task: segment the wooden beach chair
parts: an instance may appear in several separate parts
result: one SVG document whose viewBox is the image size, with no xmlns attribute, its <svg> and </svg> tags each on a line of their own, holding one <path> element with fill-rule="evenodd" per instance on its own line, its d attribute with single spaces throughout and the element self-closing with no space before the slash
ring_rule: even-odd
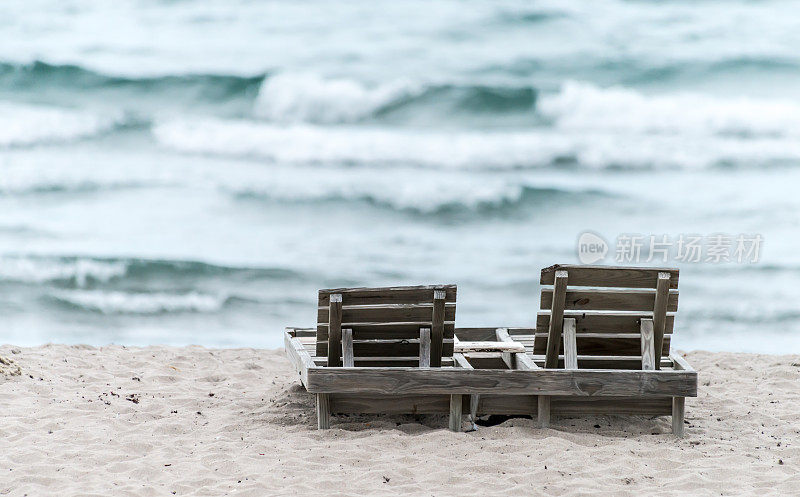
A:
<svg viewBox="0 0 800 497">
<path fill-rule="evenodd" d="M 319 290 L 316 338 L 316 357 L 326 357 L 326 367 L 404 367 L 437 368 L 443 366 L 453 366 L 454 333 L 457 285 L 438 285 L 377 288 L 347 288 Z M 337 405 L 331 406 L 331 395 L 317 394 L 318 428 L 328 428 L 331 408 L 336 412 Z M 339 402 L 339 408 L 345 411 L 352 410 L 345 397 L 337 396 L 334 402 Z"/>
<path fill-rule="evenodd" d="M 537 317 L 533 355 L 545 369 L 577 370 L 582 369 L 606 370 L 623 380 L 627 371 L 694 371 L 682 357 L 670 353 L 670 344 L 678 302 L 678 269 L 566 265 L 555 265 L 541 270 L 541 311 Z M 670 397 L 605 399 L 605 410 L 610 413 L 623 413 L 662 415 L 670 413 L 668 407 L 671 400 L 672 429 L 675 435 L 682 437 L 684 430 L 685 385 L 676 385 L 674 395 Z M 549 424 L 551 396 L 538 396 L 538 420 L 543 427 Z M 562 405 L 579 406 L 580 398 L 558 397 Z"/>
<path fill-rule="evenodd" d="M 675 301 L 669 288 L 677 286 L 677 270 L 591 268 L 583 266 L 559 266 L 542 271 L 542 283 L 555 286 L 542 292 L 546 310 L 538 318 L 537 328 L 488 327 L 482 328 L 455 328 L 456 285 L 379 288 L 347 288 L 319 291 L 317 328 L 287 328 L 284 336 L 286 352 L 307 391 L 316 396 L 318 429 L 329 428 L 331 413 L 449 414 L 449 429 L 460 432 L 464 410 L 473 415 L 498 414 L 537 416 L 545 426 L 551 415 L 574 415 L 615 413 L 659 416 L 673 414 L 675 433 L 682 433 L 683 397 L 697 395 L 697 373 L 677 354 L 656 359 L 656 350 L 668 354 Z M 556 316 L 553 337 L 554 351 L 548 355 L 550 313 Z M 582 288 L 586 285 L 636 289 L 632 290 Z M 560 351 L 562 339 L 568 341 L 564 353 Z M 608 308 L 607 316 L 596 310 Z M 649 310 L 638 310 L 647 303 Z"/>
</svg>

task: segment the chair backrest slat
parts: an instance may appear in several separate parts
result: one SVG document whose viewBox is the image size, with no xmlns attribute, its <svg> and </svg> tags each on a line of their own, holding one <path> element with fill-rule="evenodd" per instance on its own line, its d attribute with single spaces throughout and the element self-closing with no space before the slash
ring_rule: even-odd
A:
<svg viewBox="0 0 800 497">
<path fill-rule="evenodd" d="M 641 319 L 652 319 L 656 330 L 654 343 L 662 342 L 655 352 L 655 362 L 659 365 L 660 358 L 669 354 L 671 337 L 674 327 L 674 315 L 678 307 L 678 270 L 674 268 L 636 268 L 603 266 L 557 265 L 542 269 L 540 283 L 551 287 L 543 287 L 540 300 L 540 312 L 537 317 L 533 355 L 545 355 L 546 367 L 564 367 L 563 353 L 563 340 L 560 333 L 554 333 L 552 328 L 561 331 L 556 322 L 551 323 L 551 314 L 560 313 L 559 319 L 570 318 L 575 319 L 577 355 L 585 361 L 590 357 L 597 356 L 597 360 L 591 359 L 592 367 L 602 367 L 600 356 L 612 357 L 641 356 Z M 557 272 L 562 276 L 566 272 L 566 286 L 562 300 L 558 298 Z M 657 333 L 660 325 L 663 330 L 661 336 Z M 559 304 L 564 310 L 558 310 Z M 556 342 L 549 341 L 555 337 Z"/>
<path fill-rule="evenodd" d="M 328 347 L 329 340 L 338 347 L 337 336 L 329 336 L 330 329 L 339 330 L 338 322 L 330 322 L 332 310 L 337 304 L 331 305 L 331 296 L 341 295 L 341 307 L 340 328 L 352 330 L 353 346 L 355 366 L 376 363 L 371 358 L 419 357 L 421 328 L 430 329 L 431 342 L 430 367 L 441 366 L 442 357 L 452 358 L 457 289 L 456 285 L 435 285 L 431 286 L 417 286 L 374 288 L 344 288 L 319 290 L 318 303 L 316 356 L 328 357 L 330 365 L 339 365 L 340 349 Z"/>
</svg>

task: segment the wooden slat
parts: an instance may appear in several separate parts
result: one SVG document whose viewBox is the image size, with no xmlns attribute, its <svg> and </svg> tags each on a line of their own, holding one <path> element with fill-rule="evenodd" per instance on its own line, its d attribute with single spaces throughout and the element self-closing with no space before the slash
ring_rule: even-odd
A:
<svg viewBox="0 0 800 497">
<path fill-rule="evenodd" d="M 525 353 L 515 353 L 515 365 L 516 369 L 521 369 L 525 370 L 532 369 L 538 369 L 539 367 L 533 360 L 532 358 Z"/>
<path fill-rule="evenodd" d="M 675 369 L 687 371 L 696 371 L 692 367 L 683 357 L 676 353 L 669 353 L 669 360 L 675 363 Z"/>
<path fill-rule="evenodd" d="M 629 334 L 621 334 L 616 337 L 612 334 L 590 334 L 582 333 L 576 334 L 577 348 L 579 355 L 588 356 L 602 356 L 606 355 L 619 356 L 641 356 L 641 335 L 638 334 L 631 338 Z M 542 339 L 535 342 L 532 352 L 535 355 L 546 354 L 546 345 L 547 335 L 541 335 Z M 662 343 L 662 354 L 668 355 L 670 342 L 668 337 Z"/>
<path fill-rule="evenodd" d="M 653 311 L 657 292 L 649 289 L 638 289 L 614 290 L 604 289 L 580 290 L 568 289 L 565 298 L 565 310 L 603 310 L 626 311 Z M 551 309 L 553 297 L 553 288 L 542 288 L 540 302 L 541 309 Z M 678 308 L 678 290 L 673 290 L 668 295 L 666 311 L 675 312 Z"/>
<path fill-rule="evenodd" d="M 547 348 L 545 367 L 550 368 L 555 368 L 561 340 L 566 289 L 568 281 L 568 275 L 567 271 L 557 271 L 554 277 L 554 295 L 550 314 L 552 318 L 549 324 Z"/>
<path fill-rule="evenodd" d="M 420 327 L 430 327 L 431 322 L 418 322 L 412 323 L 399 322 L 395 323 L 347 323 L 346 326 L 353 329 L 354 337 L 360 339 L 389 339 L 393 338 L 402 339 L 411 339 L 418 338 Z M 328 332 L 328 328 L 327 324 L 320 324 L 316 329 L 317 337 L 321 340 L 327 340 Z M 445 322 L 444 327 L 444 338 L 453 338 L 455 327 L 453 322 Z"/>
<path fill-rule="evenodd" d="M 356 359 L 367 356 L 414 356 L 418 357 L 420 348 L 419 343 L 419 338 L 408 340 L 361 340 L 353 339 L 353 345 L 354 355 Z M 452 350 L 452 339 L 444 339 L 443 346 L 449 346 Z M 322 347 L 326 349 L 327 345 Z M 433 352 L 430 356 L 433 357 Z"/>
<path fill-rule="evenodd" d="M 421 328 L 420 333 L 419 362 L 419 367 L 424 368 L 430 367 L 431 357 L 431 333 L 429 328 Z"/>
<path fill-rule="evenodd" d="M 301 338 L 314 337 L 316 332 L 315 328 L 306 328 L 290 327 L 286 327 L 285 331 L 289 333 L 294 337 Z"/>
<path fill-rule="evenodd" d="M 665 328 L 666 313 L 668 309 L 668 295 L 671 278 L 669 272 L 659 272 L 658 277 L 653 313 L 653 323 L 655 354 L 655 367 L 659 370 L 660 359 L 662 355 L 662 350 Z"/>
<path fill-rule="evenodd" d="M 653 321 L 649 319 L 643 319 L 641 325 L 641 364 L 643 370 L 654 370 L 656 361 L 654 344 Z"/>
<path fill-rule="evenodd" d="M 642 398 L 630 398 L 626 397 L 616 398 L 594 397 L 551 397 L 553 401 L 552 413 L 563 416 L 610 415 L 618 415 L 622 414 L 633 415 L 660 416 L 670 414 L 670 397 Z"/>
<path fill-rule="evenodd" d="M 598 311 L 575 311 L 569 310 L 564 312 L 564 317 L 576 318 L 576 333 L 638 333 L 640 329 L 640 320 L 644 318 L 653 318 L 652 312 L 639 312 L 617 313 Z M 549 333 L 550 313 L 542 312 L 537 315 L 537 326 L 536 333 Z M 674 314 L 667 314 L 665 325 L 665 334 L 672 334 L 674 323 Z"/>
<path fill-rule="evenodd" d="M 565 318 L 563 323 L 564 349 L 564 357 L 565 369 L 578 369 L 577 356 L 577 351 L 575 325 L 575 320 L 572 318 Z"/>
<path fill-rule="evenodd" d="M 328 317 L 327 322 L 329 326 L 328 339 L 329 346 L 327 350 L 328 360 L 328 366 L 341 366 L 339 354 L 340 348 L 342 317 L 342 298 L 341 294 L 332 294 L 330 297 L 330 304 L 328 310 Z"/>
<path fill-rule="evenodd" d="M 610 266 L 564 265 L 555 265 L 541 270 L 540 284 L 544 285 L 554 285 L 555 276 L 558 271 L 564 270 L 569 272 L 570 286 L 612 287 L 631 288 L 656 288 L 657 281 L 659 272 L 667 272 L 671 275 L 669 288 L 677 289 L 679 270 L 675 268 L 618 267 Z"/>
<path fill-rule="evenodd" d="M 419 367 L 419 357 L 365 357 L 361 358 L 355 357 L 354 361 L 357 367 Z M 455 364 L 452 358 L 443 358 L 442 367 L 454 367 Z M 327 359 L 314 360 L 316 366 L 325 368 Z"/>
<path fill-rule="evenodd" d="M 454 345 L 454 352 L 483 351 L 516 352 L 525 352 L 525 348 L 522 343 L 516 342 L 498 342 L 482 341 L 478 342 L 468 341 L 461 341 Z"/>
<path fill-rule="evenodd" d="M 509 395 L 553 395 L 657 397 L 670 396 L 697 396 L 697 373 L 685 371 L 640 371 L 579 369 L 573 370 L 540 369 L 532 370 L 508 370 L 486 369 L 465 370 L 461 368 L 358 368 L 316 367 L 308 370 L 308 391 L 314 393 L 413 394 L 450 394 L 455 391 L 464 394 L 477 394 L 502 392 Z"/>
<path fill-rule="evenodd" d="M 657 416 L 671 414 L 671 397 L 642 398 L 620 397 L 579 397 L 549 396 L 549 414 L 556 416 L 575 416 L 620 414 Z M 477 411 L 479 415 L 494 414 L 519 415 L 527 415 L 538 416 L 538 401 L 544 396 L 537 396 L 485 394 L 481 395 Z"/>
<path fill-rule="evenodd" d="M 379 414 L 395 415 L 400 414 L 448 414 L 450 406 L 450 395 L 413 395 L 399 396 L 351 394 L 331 394 L 331 412 L 339 414 L 348 413 Z"/>
<path fill-rule="evenodd" d="M 500 327 L 458 327 L 455 331 L 458 336 L 461 340 L 472 341 L 484 341 L 496 339 L 496 332 Z M 501 327 L 504 329 L 509 333 L 509 335 L 515 338 L 519 335 L 530 335 L 534 333 L 536 329 L 529 328 Z"/>
<path fill-rule="evenodd" d="M 600 356 L 582 355 L 578 354 L 578 361 L 579 369 L 592 369 L 613 370 L 617 369 L 624 370 L 641 370 L 641 356 L 637 355 L 625 356 Z M 544 355 L 537 355 L 529 356 L 539 365 L 544 366 Z M 662 359 L 661 369 L 670 368 L 671 363 Z M 564 365 L 563 356 L 559 356 L 558 369 L 563 369 Z"/>
<path fill-rule="evenodd" d="M 298 338 L 292 337 L 289 332 L 284 332 L 284 343 L 285 351 L 291 362 L 300 376 L 301 382 L 307 387 L 307 379 L 308 369 L 315 366 L 313 359 Z"/>
<path fill-rule="evenodd" d="M 473 369 L 472 365 L 469 362 L 463 354 L 459 353 L 453 353 L 453 359 L 457 367 L 468 369 Z"/>
<path fill-rule="evenodd" d="M 345 303 L 342 307 L 342 321 L 343 325 L 372 322 L 409 322 L 428 323 L 432 322 L 432 315 L 435 303 L 417 304 L 394 304 L 379 306 L 353 306 Z M 454 303 L 445 305 L 444 300 L 439 300 L 444 321 L 454 321 L 456 308 Z M 327 323 L 329 314 L 328 307 L 318 307 L 317 323 Z"/>
<path fill-rule="evenodd" d="M 330 294 L 341 294 L 345 296 L 345 300 L 347 305 L 400 304 L 413 304 L 426 302 L 430 303 L 433 299 L 433 291 L 442 288 L 445 292 L 445 302 L 456 302 L 457 285 L 431 285 L 426 286 L 383 287 L 375 288 L 344 288 L 319 290 L 318 306 L 328 306 Z"/>
<path fill-rule="evenodd" d="M 450 405 L 450 395 L 384 395 L 330 394 L 330 413 L 335 414 L 353 413 L 376 414 L 448 414 Z M 620 414 L 654 416 L 672 414 L 672 397 L 659 397 L 646 399 L 625 397 L 563 397 L 553 396 L 551 411 L 553 415 L 568 416 L 578 416 L 604 414 Z M 470 400 L 476 399 L 475 411 L 477 415 L 499 414 L 504 415 L 537 415 L 537 396 L 485 394 L 483 395 L 463 396 L 462 409 L 471 409 Z"/>
<path fill-rule="evenodd" d="M 432 323 L 431 326 L 431 359 L 430 363 L 431 367 L 440 367 L 443 353 L 444 325 L 444 321 L 450 321 L 455 319 L 455 305 L 445 307 L 445 290 L 438 289 L 433 291 Z M 448 307 L 453 312 L 448 316 Z"/>
<path fill-rule="evenodd" d="M 346 328 L 342 330 L 342 359 L 344 367 L 354 367 L 354 354 L 353 339 L 352 330 Z"/>
<path fill-rule="evenodd" d="M 430 323 L 366 323 L 357 325 L 348 324 L 347 326 L 353 330 L 354 337 L 358 339 L 402 339 L 411 340 L 418 339 L 419 335 L 419 331 L 421 327 L 430 327 Z M 322 325 L 317 328 L 317 332 L 316 355 L 327 355 L 327 347 L 328 329 L 327 325 Z M 452 339 L 454 335 L 454 323 L 445 323 L 444 328 L 444 340 Z M 443 345 L 443 355 L 448 356 L 452 355 L 452 343 L 446 341 Z"/>
</svg>

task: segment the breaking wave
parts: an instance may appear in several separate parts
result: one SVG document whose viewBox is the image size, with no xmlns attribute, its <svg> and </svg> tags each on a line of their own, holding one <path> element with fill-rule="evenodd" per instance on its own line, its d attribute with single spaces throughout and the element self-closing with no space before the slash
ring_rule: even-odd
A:
<svg viewBox="0 0 800 497">
<path fill-rule="evenodd" d="M 421 182 L 411 185 L 391 180 L 391 177 L 376 181 L 371 178 L 360 181 L 342 181 L 337 184 L 325 183 L 324 189 L 319 182 L 307 188 L 286 189 L 279 184 L 257 187 L 248 187 L 232 192 L 236 198 L 247 200 L 304 202 L 362 202 L 401 211 L 423 214 L 447 214 L 463 212 L 467 213 L 474 212 L 492 214 L 499 214 L 525 205 L 571 199 L 582 202 L 593 198 L 611 196 L 607 193 L 591 190 L 572 190 L 550 187 L 540 187 L 518 183 L 488 180 L 464 182 L 455 178 Z"/>
<path fill-rule="evenodd" d="M 101 284 L 106 284 L 123 279 L 128 282 L 143 282 L 154 280 L 177 282 L 188 279 L 222 277 L 232 277 L 250 280 L 294 280 L 303 278 L 302 274 L 289 269 L 280 268 L 223 266 L 196 261 L 178 260 L 161 260 L 134 258 L 104 258 L 19 255 L 0 256 L 0 282 L 29 283 L 33 284 L 50 283 L 79 288 Z"/>
<path fill-rule="evenodd" d="M 126 124 L 125 116 L 103 116 L 81 111 L 45 106 L 25 105 L 6 102 L 0 102 L 0 149 L 8 147 L 27 146 L 43 143 L 51 143 L 68 142 L 94 136 L 111 131 L 118 127 Z"/>
<path fill-rule="evenodd" d="M 50 297 L 68 306 L 104 314 L 156 314 L 185 312 L 206 313 L 216 312 L 222 309 L 228 297 L 191 292 L 182 294 L 161 292 L 149 293 L 140 293 L 113 291 L 85 290 L 75 290 L 56 293 Z"/>
<path fill-rule="evenodd" d="M 690 133 L 613 130 L 602 126 L 586 127 L 568 117 L 557 118 L 554 127 L 517 130 L 454 130 L 450 131 L 346 126 L 326 127 L 304 124 L 286 126 L 245 120 L 177 120 L 158 123 L 153 130 L 154 136 L 162 146 L 185 153 L 257 159 L 285 163 L 364 165 L 412 165 L 442 168 L 485 170 L 531 169 L 552 166 L 567 166 L 608 169 L 699 168 L 741 166 L 758 167 L 800 162 L 800 141 L 791 137 L 766 135 L 741 137 L 725 134 L 705 136 Z M 669 128 L 669 123 L 658 125 L 658 119 L 654 119 L 640 129 Z M 620 118 L 617 126 L 631 128 L 636 118 Z M 554 105 L 549 108 L 554 115 L 563 111 L 562 107 Z M 591 118 L 593 111 L 578 109 Z"/>
</svg>

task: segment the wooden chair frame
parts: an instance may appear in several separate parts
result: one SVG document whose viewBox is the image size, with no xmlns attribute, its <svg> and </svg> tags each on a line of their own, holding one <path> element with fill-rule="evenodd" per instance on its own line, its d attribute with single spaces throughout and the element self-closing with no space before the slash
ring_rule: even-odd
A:
<svg viewBox="0 0 800 497">
<path fill-rule="evenodd" d="M 438 336 L 445 336 L 436 331 L 431 317 L 431 354 L 426 353 L 428 326 L 419 326 L 419 357 L 395 362 L 365 361 L 353 353 L 359 348 L 348 325 L 343 326 L 341 339 L 335 329 L 338 309 L 321 307 L 319 313 L 335 325 L 331 327 L 334 346 L 327 347 L 328 335 L 317 329 L 287 327 L 284 338 L 286 352 L 307 391 L 316 395 L 318 429 L 330 428 L 331 413 L 449 414 L 451 431 L 461 431 L 463 412 L 469 413 L 473 419 L 482 414 L 532 415 L 546 427 L 552 415 L 577 416 L 593 414 L 626 414 L 656 416 L 672 415 L 673 433 L 683 436 L 684 398 L 697 396 L 697 372 L 678 354 L 661 354 L 665 330 L 675 325 L 673 316 L 658 317 L 659 312 L 649 312 L 636 320 L 640 333 L 640 355 L 599 357 L 579 355 L 580 327 L 596 318 L 588 312 L 576 317 L 572 311 L 553 309 L 552 301 L 561 301 L 561 283 L 556 284 L 556 271 L 567 270 L 569 279 L 573 273 L 570 266 L 560 266 L 552 271 L 543 271 L 543 285 L 553 285 L 554 291 L 542 291 L 542 300 L 550 303 L 550 313 L 560 319 L 537 317 L 537 328 L 451 328 L 452 322 L 444 320 L 447 337 L 453 329 L 452 355 L 447 354 L 439 366 L 434 366 Z M 654 311 L 663 307 L 673 309 L 676 305 L 668 291 L 666 300 L 657 298 Z M 611 268 L 594 276 L 612 280 L 620 275 Z M 643 299 L 637 292 L 629 292 L 624 298 Z M 581 272 L 575 272 L 574 284 L 580 284 Z M 631 328 L 634 318 L 625 318 L 624 325 Z M 665 284 L 657 274 L 652 284 Z M 449 348 L 452 343 L 443 338 L 441 346 Z M 546 353 L 539 355 L 534 352 L 546 345 Z M 677 286 L 670 273 L 669 288 Z M 645 273 L 648 285 L 653 270 Z M 553 343 L 564 348 L 563 356 Z"/>
</svg>

